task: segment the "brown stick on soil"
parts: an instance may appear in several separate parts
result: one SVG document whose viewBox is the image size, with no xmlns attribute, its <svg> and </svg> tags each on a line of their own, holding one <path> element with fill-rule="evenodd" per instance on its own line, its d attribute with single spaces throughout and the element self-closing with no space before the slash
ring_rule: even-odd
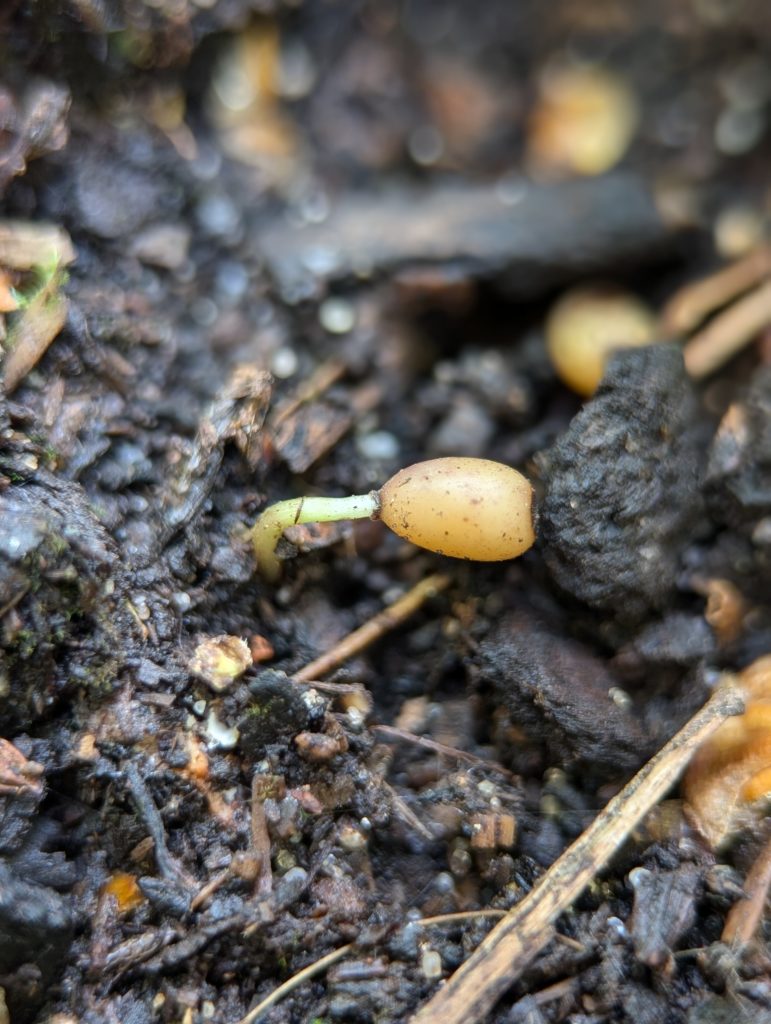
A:
<svg viewBox="0 0 771 1024">
<path fill-rule="evenodd" d="M 746 896 L 742 898 L 732 907 L 727 916 L 721 938 L 722 942 L 740 947 L 754 938 L 764 914 L 766 902 L 771 882 L 771 838 L 766 841 L 748 874 L 744 884 Z"/>
<path fill-rule="evenodd" d="M 555 922 L 603 867 L 646 813 L 672 786 L 696 749 L 728 717 L 742 713 L 744 706 L 741 690 L 728 679 L 709 701 L 634 777 L 609 803 L 582 835 L 563 853 L 524 899 L 507 914 L 466 962 L 412 1019 L 412 1024 L 474 1024 L 483 1020 L 502 994 L 512 985 L 553 936 Z"/>
<path fill-rule="evenodd" d="M 771 324 L 771 281 L 757 288 L 716 317 L 701 331 L 690 339 L 683 351 L 686 369 L 692 377 L 699 378 L 707 376 L 723 365 L 758 335 L 763 329 Z"/>
<path fill-rule="evenodd" d="M 339 667 L 343 662 L 358 654 L 389 631 L 395 628 L 418 610 L 424 602 L 446 588 L 450 582 L 450 577 L 442 574 L 434 574 L 421 581 L 391 605 L 377 614 L 373 618 L 341 640 L 330 650 L 301 669 L 292 677 L 295 682 L 308 683 Z"/>
<path fill-rule="evenodd" d="M 421 736 L 395 727 L 377 724 L 371 727 L 372 731 L 385 737 L 403 741 L 417 745 L 443 756 L 475 766 L 494 771 L 509 778 L 513 776 L 513 772 L 496 762 L 489 761 L 479 756 L 439 742 L 427 737 Z"/>
<path fill-rule="evenodd" d="M 742 259 L 702 279 L 684 286 L 666 304 L 660 317 L 663 334 L 686 334 L 693 330 L 712 313 L 735 299 L 771 275 L 771 249 L 763 245 Z"/>
</svg>

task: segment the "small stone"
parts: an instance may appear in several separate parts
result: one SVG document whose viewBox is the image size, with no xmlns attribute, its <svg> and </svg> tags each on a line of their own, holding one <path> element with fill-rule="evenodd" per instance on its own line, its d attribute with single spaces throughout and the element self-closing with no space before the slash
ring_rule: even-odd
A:
<svg viewBox="0 0 771 1024">
<path fill-rule="evenodd" d="M 280 379 L 287 379 L 293 376 L 297 371 L 299 364 L 299 360 L 296 352 L 292 349 L 286 346 L 281 346 L 274 354 L 271 361 L 271 369 L 274 375 Z"/>
<path fill-rule="evenodd" d="M 208 638 L 198 645 L 189 664 L 190 673 L 205 681 L 215 692 L 223 692 L 229 688 L 235 679 L 244 673 L 252 664 L 252 656 L 248 646 L 242 639 L 226 635 Z"/>
<path fill-rule="evenodd" d="M 214 711 L 211 711 L 206 722 L 206 732 L 209 738 L 211 745 L 222 750 L 229 750 L 234 749 L 239 739 L 239 731 L 237 727 L 229 728 L 222 723 Z"/>
<path fill-rule="evenodd" d="M 132 253 L 143 263 L 175 271 L 187 261 L 191 235 L 190 229 L 183 224 L 165 223 L 156 223 L 148 226 L 136 235 L 131 246 Z"/>
<path fill-rule="evenodd" d="M 351 331 L 356 321 L 355 309 L 351 303 L 341 298 L 329 298 L 322 303 L 319 310 L 319 320 L 323 328 L 331 334 L 345 334 Z"/>
<path fill-rule="evenodd" d="M 495 430 L 494 423 L 488 414 L 475 402 L 464 399 L 456 402 L 453 407 L 432 435 L 429 444 L 431 451 L 439 455 L 450 455 L 479 457 L 486 451 Z"/>
<path fill-rule="evenodd" d="M 396 437 L 388 431 L 378 430 L 363 435 L 357 438 L 356 445 L 363 458 L 373 461 L 392 461 L 399 455 L 399 443 Z"/>
<path fill-rule="evenodd" d="M 137 682 L 144 686 L 151 687 L 156 687 L 159 683 L 162 677 L 163 671 L 161 667 L 153 662 L 149 659 L 143 657 L 140 661 L 136 671 L 136 678 Z"/>
<path fill-rule="evenodd" d="M 421 958 L 421 971 L 426 979 L 433 980 L 441 977 L 442 973 L 442 965 L 441 958 L 438 952 L 429 948 L 423 952 Z"/>
<path fill-rule="evenodd" d="M 289 868 L 276 884 L 275 893 L 275 900 L 278 906 L 291 905 L 301 896 L 308 883 L 308 874 L 304 869 L 298 866 L 294 866 Z"/>
</svg>

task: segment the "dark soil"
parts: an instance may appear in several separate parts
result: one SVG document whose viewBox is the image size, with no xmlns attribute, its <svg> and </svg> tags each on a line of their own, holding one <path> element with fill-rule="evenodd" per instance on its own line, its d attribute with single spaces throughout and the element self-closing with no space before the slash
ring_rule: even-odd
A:
<svg viewBox="0 0 771 1024">
<path fill-rule="evenodd" d="M 599 277 L 633 289 L 653 306 L 721 264 L 716 225 L 734 207 L 768 220 L 770 25 L 765 4 L 364 2 L 9 0 L 0 11 L 0 206 L 3 222 L 47 222 L 67 230 L 77 253 L 62 287 L 69 303 L 65 326 L 16 386 L 0 390 L 0 694 L 0 930 L 0 1019 L 19 1024 L 234 1024 L 286 979 L 346 943 L 350 952 L 261 1017 L 267 1022 L 405 1022 L 489 932 L 489 917 L 420 925 L 423 917 L 514 905 L 603 805 L 703 702 L 721 669 L 740 669 L 771 648 L 771 348 L 763 337 L 703 383 L 689 381 L 676 343 L 616 356 L 596 396 L 583 404 L 557 381 L 542 343 L 545 312 L 562 287 Z M 724 919 L 766 834 L 762 819 L 715 854 L 674 803 L 635 833 L 558 927 L 559 935 L 488 1018 L 498 1024 L 771 1021 L 770 925 L 740 954 L 719 944 Z M 246 530 L 266 503 L 293 495 L 365 493 L 414 460 L 445 454 L 484 456 L 516 466 L 533 479 L 541 510 L 537 547 L 515 562 L 477 566 L 417 551 L 374 522 L 295 529 L 278 587 L 257 579 Z M 624 73 L 642 107 L 632 149 L 610 174 L 579 179 L 535 173 L 528 159 L 528 118 L 546 63 L 573 53 Z M 407 621 L 314 687 L 288 678 L 432 572 L 448 573 L 451 582 Z M 714 579 L 734 585 L 746 612 L 731 636 L 705 619 L 705 595 Z M 221 665 L 222 637 L 245 638 L 255 660 L 240 676 L 207 681 L 200 664 Z M 717 428 L 731 404 L 744 410 L 739 434 Z M 45 263 L 44 255 L 11 282 L 22 291 Z M 394 737 L 378 724 L 431 738 L 433 747 Z M 748 143 L 743 119 L 748 109 L 761 127 Z"/>
</svg>

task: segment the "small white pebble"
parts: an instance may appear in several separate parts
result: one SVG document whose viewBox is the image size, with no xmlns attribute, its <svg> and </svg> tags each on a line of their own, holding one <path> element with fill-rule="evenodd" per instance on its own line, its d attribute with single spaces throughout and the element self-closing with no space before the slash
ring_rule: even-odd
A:
<svg viewBox="0 0 771 1024">
<path fill-rule="evenodd" d="M 724 259 L 738 259 L 763 241 L 764 227 L 762 213 L 753 207 L 736 204 L 727 208 L 717 216 L 714 227 L 715 248 Z"/>
<path fill-rule="evenodd" d="M 610 917 L 607 921 L 608 930 L 613 932 L 618 938 L 624 940 L 628 938 L 628 931 L 623 921 L 617 917 Z"/>
<path fill-rule="evenodd" d="M 239 210 L 231 199 L 226 195 L 211 193 L 203 198 L 196 209 L 197 220 L 202 228 L 211 235 L 221 237 L 227 237 L 235 233 L 240 224 L 241 216 Z"/>
<path fill-rule="evenodd" d="M 365 716 L 359 708 L 355 707 L 349 707 L 346 712 L 348 727 L 358 734 L 363 728 L 365 720 Z"/>
<path fill-rule="evenodd" d="M 632 704 L 632 701 L 628 693 L 624 690 L 618 687 L 611 687 L 608 691 L 608 695 L 615 704 L 621 709 L 626 710 L 630 708 Z"/>
<path fill-rule="evenodd" d="M 217 270 L 216 279 L 217 288 L 222 297 L 232 302 L 236 302 L 243 298 L 249 287 L 249 276 L 246 268 L 242 263 L 235 261 L 224 261 Z"/>
<path fill-rule="evenodd" d="M 759 520 L 752 533 L 751 537 L 753 544 L 763 547 L 771 546 L 771 516 L 767 516 Z"/>
<path fill-rule="evenodd" d="M 495 185 L 495 195 L 499 202 L 506 206 L 513 206 L 519 203 L 524 197 L 526 193 L 526 185 L 522 175 L 516 175 L 508 174 L 501 178 Z"/>
<path fill-rule="evenodd" d="M 274 375 L 280 379 L 287 379 L 293 376 L 297 371 L 299 363 L 297 354 L 294 350 L 287 346 L 283 346 L 274 353 L 271 362 L 271 369 Z"/>
<path fill-rule="evenodd" d="M 224 56 L 215 70 L 212 83 L 213 91 L 220 103 L 230 111 L 246 111 L 256 98 L 255 87 L 244 63 L 234 58 L 232 51 Z"/>
<path fill-rule="evenodd" d="M 412 159 L 420 166 L 430 166 L 436 163 L 442 156 L 444 152 L 444 141 L 440 133 L 434 126 L 426 125 L 415 129 L 408 138 L 408 150 Z"/>
<path fill-rule="evenodd" d="M 287 99 L 296 100 L 308 95 L 316 82 L 317 74 L 316 66 L 310 51 L 300 40 L 292 40 L 282 48 L 279 72 L 279 93 Z"/>
<path fill-rule="evenodd" d="M 218 748 L 224 750 L 234 749 L 239 739 L 239 731 L 236 727 L 230 728 L 226 727 L 219 719 L 214 711 L 210 711 L 209 715 L 206 721 L 206 732 L 212 747 Z"/>
<path fill-rule="evenodd" d="M 319 320 L 323 328 L 331 334 L 346 334 L 354 327 L 356 320 L 356 314 L 353 305 L 345 299 L 332 297 L 325 300 L 319 308 Z"/>
<path fill-rule="evenodd" d="M 330 209 L 330 203 L 328 197 L 325 192 L 318 189 L 310 193 L 302 199 L 299 208 L 299 212 L 302 219 L 305 223 L 314 224 L 321 224 L 329 217 Z"/>
<path fill-rule="evenodd" d="M 183 613 L 190 609 L 192 604 L 192 600 L 189 594 L 182 591 L 178 591 L 171 595 L 171 601 L 178 612 Z"/>
<path fill-rule="evenodd" d="M 206 297 L 201 297 L 193 302 L 191 309 L 192 316 L 199 325 L 205 327 L 212 326 L 217 320 L 219 313 L 218 308 L 214 301 Z"/>
<path fill-rule="evenodd" d="M 455 888 L 455 880 L 453 876 L 450 872 L 444 871 L 437 874 L 434 879 L 433 885 L 437 892 L 444 894 L 447 894 L 453 892 Z"/>
<path fill-rule="evenodd" d="M 628 881 L 636 891 L 640 886 L 649 882 L 652 877 L 651 871 L 645 868 L 639 866 L 631 870 L 628 876 Z"/>
<path fill-rule="evenodd" d="M 715 144 L 718 150 L 725 154 L 734 156 L 746 153 L 753 149 L 760 140 L 765 130 L 765 120 L 762 112 L 758 110 L 729 108 L 719 116 L 714 132 Z"/>
<path fill-rule="evenodd" d="M 388 431 L 382 430 L 377 430 L 357 437 L 356 442 L 357 449 L 364 458 L 374 461 L 387 461 L 395 459 L 399 453 L 399 443 L 396 437 Z"/>
<path fill-rule="evenodd" d="M 301 262 L 308 271 L 319 276 L 328 276 L 338 267 L 340 260 L 340 253 L 328 246 L 310 246 L 301 254 Z"/>
<path fill-rule="evenodd" d="M 441 958 L 438 952 L 431 949 L 426 949 L 421 956 L 421 971 L 426 979 L 431 980 L 441 977 L 442 971 L 442 965 Z"/>
</svg>

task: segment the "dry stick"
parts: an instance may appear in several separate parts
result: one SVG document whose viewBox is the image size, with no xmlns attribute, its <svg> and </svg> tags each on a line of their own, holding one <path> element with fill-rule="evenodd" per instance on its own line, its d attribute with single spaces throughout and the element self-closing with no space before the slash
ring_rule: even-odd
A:
<svg viewBox="0 0 771 1024">
<path fill-rule="evenodd" d="M 461 762 L 491 770 L 510 778 L 514 776 L 512 772 L 496 762 L 490 761 L 471 753 L 393 726 L 383 725 L 372 725 L 371 730 L 388 738 L 399 739 L 411 743 Z"/>
<path fill-rule="evenodd" d="M 727 916 L 721 938 L 724 943 L 741 946 L 751 941 L 756 934 L 765 910 L 766 901 L 771 883 L 771 838 L 768 838 L 748 874 L 743 887 L 747 894 L 732 907 Z"/>
<path fill-rule="evenodd" d="M 237 1022 L 237 1024 L 255 1024 L 263 1014 L 306 980 L 311 978 L 322 972 L 342 958 L 353 949 L 353 942 L 335 950 L 304 968 L 281 985 Z"/>
<path fill-rule="evenodd" d="M 771 324 L 771 280 L 729 307 L 725 312 L 715 317 L 707 327 L 692 337 L 683 350 L 686 369 L 692 377 L 701 378 L 709 375 L 725 363 L 756 337 L 761 330 Z"/>
<path fill-rule="evenodd" d="M 256 891 L 258 896 L 263 897 L 269 895 L 272 889 L 271 854 L 271 844 L 263 802 L 259 794 L 259 775 L 255 774 L 252 784 L 251 803 L 251 843 L 252 849 L 259 859 L 259 873 L 257 878 Z"/>
<path fill-rule="evenodd" d="M 686 285 L 667 302 L 661 315 L 661 326 L 664 333 L 687 334 L 705 320 L 707 316 L 757 285 L 766 277 L 771 276 L 771 249 L 763 245 L 742 259 L 697 282 Z"/>
<path fill-rule="evenodd" d="M 483 1020 L 502 994 L 512 985 L 553 936 L 555 922 L 604 866 L 633 828 L 674 783 L 696 749 L 727 717 L 742 713 L 744 709 L 742 692 L 735 684 L 727 680 L 707 703 L 634 777 L 608 804 L 589 827 L 558 859 L 523 900 L 510 910 L 466 962 L 412 1019 L 412 1024 L 474 1024 Z"/>
<path fill-rule="evenodd" d="M 481 909 L 483 910 L 452 912 L 419 919 L 414 922 L 415 925 L 425 927 L 447 923 L 462 922 L 479 919 L 499 919 L 505 916 L 506 911 L 497 909 Z"/>
<path fill-rule="evenodd" d="M 412 828 L 427 841 L 432 841 L 435 837 L 427 827 L 411 809 L 404 799 L 386 782 L 381 782 L 380 786 L 390 797 L 393 811 L 403 822 Z"/>
<path fill-rule="evenodd" d="M 362 626 L 345 637 L 330 650 L 294 674 L 292 678 L 295 682 L 308 683 L 339 667 L 343 662 L 358 654 L 389 631 L 395 628 L 420 608 L 425 601 L 439 593 L 450 584 L 450 576 L 435 574 L 421 581 L 405 594 Z"/>
<path fill-rule="evenodd" d="M 355 943 L 349 943 L 331 952 L 303 969 L 282 984 L 237 1022 L 237 1024 L 255 1024 L 264 1013 L 275 1005 L 303 982 L 321 973 L 353 950 Z M 484 917 L 498 917 L 503 915 L 504 911 L 492 910 L 457 912 L 416 920 L 415 925 L 426 926 L 457 922 Z"/>
</svg>

